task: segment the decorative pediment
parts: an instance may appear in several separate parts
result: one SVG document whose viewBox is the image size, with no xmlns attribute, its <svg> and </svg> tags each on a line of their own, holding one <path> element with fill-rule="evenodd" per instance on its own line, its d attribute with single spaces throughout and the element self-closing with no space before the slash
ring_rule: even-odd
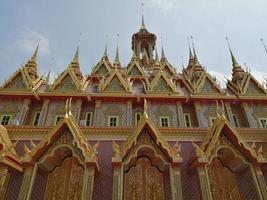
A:
<svg viewBox="0 0 267 200">
<path fill-rule="evenodd" d="M 219 146 L 231 146 L 238 150 L 241 154 L 245 156 L 246 159 L 253 163 L 260 164 L 266 163 L 267 159 L 263 157 L 261 149 L 263 148 L 261 147 L 258 149 L 253 148 L 247 143 L 244 140 L 241 136 L 237 131 L 236 129 L 232 128 L 229 122 L 225 117 L 226 116 L 220 115 L 218 114 L 212 126 L 203 140 L 200 146 L 199 146 L 195 144 L 194 145 L 196 152 L 197 157 L 201 160 L 198 161 L 208 162 L 216 152 Z"/>
<path fill-rule="evenodd" d="M 15 148 L 15 144 L 12 144 L 7 131 L 6 128 L 1 125 L 0 126 L 0 164 L 3 164 L 15 169 L 19 171 L 23 171 L 21 162 L 17 155 Z"/>
<path fill-rule="evenodd" d="M 165 72 L 168 76 L 174 76 L 176 73 L 175 69 L 167 62 L 168 63 L 164 63 L 162 64 L 163 68 L 163 72 L 164 70 Z"/>
<path fill-rule="evenodd" d="M 94 75 L 106 76 L 111 70 L 111 67 L 109 62 L 104 60 L 101 60 L 93 69 L 91 74 Z"/>
<path fill-rule="evenodd" d="M 125 78 L 124 78 L 119 70 L 120 69 L 115 68 L 107 78 L 101 83 L 100 88 L 101 86 L 101 91 L 106 92 L 129 92 L 130 90 L 130 82 L 129 84 Z"/>
<path fill-rule="evenodd" d="M 154 78 L 153 78 L 151 82 L 149 91 L 152 92 L 167 93 L 172 92 L 177 93 L 176 86 L 172 80 L 173 79 L 168 78 L 165 72 L 161 71 L 159 71 Z"/>
<path fill-rule="evenodd" d="M 75 152 L 72 152 L 80 158 L 84 162 L 95 162 L 97 166 L 96 148 L 99 146 L 99 142 L 92 146 L 87 142 L 80 128 L 73 117 L 71 113 L 71 101 L 67 100 L 66 107 L 66 114 L 63 121 L 50 131 L 45 139 L 44 139 L 36 146 L 24 155 L 24 162 L 34 163 L 42 160 L 46 155 L 50 155 L 52 151 L 58 147 L 63 146 L 68 146 Z"/>
<path fill-rule="evenodd" d="M 141 67 L 138 62 L 133 62 L 132 64 L 131 62 L 127 68 L 127 75 L 132 76 L 143 76 L 143 77 L 145 76 L 144 71 Z"/>
</svg>

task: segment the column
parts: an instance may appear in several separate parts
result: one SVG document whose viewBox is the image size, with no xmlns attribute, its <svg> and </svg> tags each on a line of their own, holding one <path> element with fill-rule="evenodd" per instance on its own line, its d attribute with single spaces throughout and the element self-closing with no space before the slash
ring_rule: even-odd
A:
<svg viewBox="0 0 267 200">
<path fill-rule="evenodd" d="M 112 157 L 113 173 L 113 187 L 112 200 L 122 200 L 123 183 L 122 168 L 122 162 L 121 158 Z"/>
<path fill-rule="evenodd" d="M 101 111 L 102 101 L 100 100 L 96 100 L 95 105 L 94 120 L 93 119 L 94 126 L 101 126 L 101 121 L 102 123 L 101 116 Z"/>
<path fill-rule="evenodd" d="M 43 126 L 45 125 L 47 113 L 48 113 L 48 108 L 50 100 L 49 99 L 45 99 L 43 103 L 41 114 L 40 119 L 38 125 Z"/>
<path fill-rule="evenodd" d="M 201 192 L 201 196 L 202 198 L 200 199 L 208 200 L 212 200 L 212 198 L 210 190 L 210 186 L 207 172 L 205 168 L 205 166 L 200 166 L 196 168 L 198 175 L 200 187 Z"/>
<path fill-rule="evenodd" d="M 198 122 L 199 126 L 199 127 L 203 127 L 203 124 L 201 114 L 201 107 L 199 102 L 195 102 L 194 104 L 195 106 L 195 110 Z"/>
<path fill-rule="evenodd" d="M 18 200 L 29 200 L 30 198 L 36 173 L 37 169 L 37 164 L 28 166 L 25 167 L 24 172 L 22 184 L 19 195 Z"/>
<path fill-rule="evenodd" d="M 95 166 L 93 165 L 87 165 L 85 169 L 84 180 L 82 195 L 82 199 L 91 200 L 93 196 L 94 181 L 95 173 Z"/>
<path fill-rule="evenodd" d="M 75 115 L 74 116 L 77 123 L 80 124 L 79 122 L 80 118 L 81 108 L 82 104 L 82 100 L 78 99 L 76 102 L 76 106 Z"/>
<path fill-rule="evenodd" d="M 6 166 L 0 166 L 0 200 L 3 200 L 5 197 L 5 195 L 7 188 L 10 176 L 10 173 L 8 171 L 8 167 Z"/>
<path fill-rule="evenodd" d="M 242 103 L 242 106 L 244 110 L 244 112 L 246 115 L 249 125 L 249 127 L 254 128 L 258 127 L 257 126 L 256 120 L 255 119 L 252 115 L 250 110 L 249 107 L 248 103 Z"/>
<path fill-rule="evenodd" d="M 19 121 L 19 125 L 23 125 L 24 122 L 29 109 L 29 105 L 31 101 L 30 99 L 24 99 L 24 100 L 22 108 L 19 119 L 18 119 Z"/>
<path fill-rule="evenodd" d="M 177 114 L 178 123 L 178 127 L 183 127 L 183 110 L 181 102 L 176 102 Z"/>
<path fill-rule="evenodd" d="M 179 166 L 171 166 L 170 171 L 171 184 L 172 194 L 172 199 L 175 200 L 181 200 L 183 199 L 182 195 L 182 191 L 181 178 L 180 170 Z"/>
<path fill-rule="evenodd" d="M 226 114 L 227 112 L 228 118 L 232 126 L 235 127 L 235 125 L 232 112 L 231 107 L 229 102 L 225 102 Z"/>
<path fill-rule="evenodd" d="M 132 126 L 133 117 L 132 108 L 132 101 L 128 100 L 130 101 L 127 101 L 127 126 Z"/>
<path fill-rule="evenodd" d="M 256 181 L 256 187 L 258 190 L 259 196 L 261 196 L 261 199 L 267 199 L 267 188 L 263 174 L 263 173 L 260 167 L 258 166 L 253 166 L 256 178 L 255 183 Z"/>
</svg>

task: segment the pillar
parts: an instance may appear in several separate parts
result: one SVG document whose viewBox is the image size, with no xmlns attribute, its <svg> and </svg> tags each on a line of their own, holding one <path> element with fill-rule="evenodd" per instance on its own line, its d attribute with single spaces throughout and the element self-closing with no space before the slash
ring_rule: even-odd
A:
<svg viewBox="0 0 267 200">
<path fill-rule="evenodd" d="M 249 127 L 254 128 L 258 127 L 257 126 L 256 120 L 255 119 L 252 115 L 250 110 L 249 107 L 248 103 L 242 103 L 242 106 L 244 110 L 244 112 L 247 118 L 249 125 Z"/>
<path fill-rule="evenodd" d="M 183 110 L 181 102 L 176 102 L 177 115 L 178 123 L 178 127 L 183 127 L 183 123 L 184 125 L 183 120 Z"/>
<path fill-rule="evenodd" d="M 230 104 L 229 102 L 225 102 L 226 114 L 227 112 L 228 118 L 232 126 L 235 127 L 234 118 L 233 120 L 233 115 Z"/>
<path fill-rule="evenodd" d="M 96 169 L 95 165 L 87 165 L 85 169 L 84 180 L 82 195 L 82 199 L 91 200 L 93 197 L 94 179 L 95 175 L 95 169 Z"/>
<path fill-rule="evenodd" d="M 101 126 L 101 121 L 102 123 L 101 116 L 101 108 L 102 104 L 101 100 L 97 100 L 95 103 L 95 107 L 94 118 L 93 122 L 94 126 Z"/>
<path fill-rule="evenodd" d="M 202 116 L 201 111 L 201 107 L 199 102 L 195 102 L 194 104 L 195 106 L 195 110 L 198 122 L 199 126 L 199 127 L 203 127 L 202 117 L 201 114 Z"/>
<path fill-rule="evenodd" d="M 127 101 L 127 126 L 132 126 L 133 117 L 132 108 L 132 101 L 128 100 L 130 101 Z"/>
<path fill-rule="evenodd" d="M 0 200 L 3 200 L 5 197 L 5 195 L 7 188 L 10 176 L 10 173 L 8 171 L 8 167 L 3 165 L 4 166 L 0 166 Z"/>
<path fill-rule="evenodd" d="M 38 125 L 43 126 L 45 125 L 47 113 L 48 113 L 48 106 L 50 101 L 49 99 L 45 99 L 43 103 L 43 106 L 42 107 L 40 119 Z"/>
<path fill-rule="evenodd" d="M 19 119 L 18 119 L 19 121 L 19 125 L 23 125 L 24 122 L 29 109 L 29 105 L 31 101 L 30 99 L 24 99 L 24 100 L 22 108 Z"/>
<path fill-rule="evenodd" d="M 253 167 L 255 174 L 255 179 L 256 187 L 258 191 L 259 196 L 261 196 L 261 200 L 262 199 L 266 200 L 267 198 L 267 188 L 264 178 L 262 170 L 259 166 L 255 166 Z"/>
<path fill-rule="evenodd" d="M 113 157 L 112 159 L 113 171 L 113 185 L 112 200 L 122 200 L 123 183 L 122 168 L 122 162 L 121 158 L 117 158 Z"/>
<path fill-rule="evenodd" d="M 79 124 L 81 110 L 82 102 L 83 101 L 79 99 L 76 101 L 76 105 L 75 116 L 74 114 L 77 123 Z"/>
<path fill-rule="evenodd" d="M 172 195 L 172 200 L 181 200 L 183 199 L 182 194 L 181 176 L 181 175 L 179 166 L 171 166 L 170 171 L 171 188 L 172 192 L 171 191 Z"/>
<path fill-rule="evenodd" d="M 32 190 L 34 181 L 35 179 L 37 168 L 37 164 L 33 165 L 30 165 L 25 167 L 23 177 L 23 179 L 19 195 L 18 200 L 29 200 L 31 195 Z"/>
<path fill-rule="evenodd" d="M 212 198 L 210 190 L 210 186 L 207 172 L 205 166 L 199 166 L 196 168 L 198 175 L 200 188 L 201 194 L 202 199 L 201 197 L 201 199 L 206 200 L 212 200 Z"/>
</svg>

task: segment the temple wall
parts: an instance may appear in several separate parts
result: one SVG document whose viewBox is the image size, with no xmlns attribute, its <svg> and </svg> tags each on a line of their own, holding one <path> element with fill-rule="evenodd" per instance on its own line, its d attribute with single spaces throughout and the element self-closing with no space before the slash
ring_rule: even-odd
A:
<svg viewBox="0 0 267 200">
<path fill-rule="evenodd" d="M 126 102 L 118 102 L 114 103 L 110 102 L 104 102 L 102 103 L 101 114 L 101 123 L 100 121 L 101 126 L 108 126 L 108 117 L 111 116 L 118 116 L 119 122 L 118 121 L 118 126 L 126 126 L 127 124 L 127 106 Z"/>
<path fill-rule="evenodd" d="M 12 171 L 8 186 L 6 194 L 6 198 L 4 199 L 11 200 L 17 200 L 18 198 L 18 197 L 20 190 L 23 178 L 23 173 L 18 172 L 16 171 Z"/>
<path fill-rule="evenodd" d="M 33 187 L 31 195 L 31 200 L 42 200 L 45 192 L 47 177 L 47 172 L 43 171 L 42 169 L 38 168 L 36 175 L 35 181 Z"/>
<path fill-rule="evenodd" d="M 12 119 L 19 119 L 20 115 L 20 113 L 22 110 L 23 104 L 23 100 L 8 99 L 0 98 L 0 114 L 5 114 L 12 115 Z"/>
<path fill-rule="evenodd" d="M 251 103 L 249 104 L 248 105 L 249 109 L 252 116 L 253 123 L 255 123 L 256 127 L 261 127 L 259 123 L 258 118 L 267 118 L 267 104 L 257 103 Z"/>
<path fill-rule="evenodd" d="M 42 110 L 42 103 L 40 102 L 32 102 L 29 107 L 30 107 L 29 111 L 24 122 L 24 125 L 33 125 L 33 123 L 35 116 L 36 112 L 41 112 Z"/>
<path fill-rule="evenodd" d="M 200 106 L 200 114 L 201 118 L 200 118 L 202 126 L 204 127 L 208 127 L 212 125 L 211 124 L 210 118 L 215 118 L 216 116 L 216 104 L 214 103 L 208 102 L 210 103 L 202 103 L 201 101 Z"/>
</svg>

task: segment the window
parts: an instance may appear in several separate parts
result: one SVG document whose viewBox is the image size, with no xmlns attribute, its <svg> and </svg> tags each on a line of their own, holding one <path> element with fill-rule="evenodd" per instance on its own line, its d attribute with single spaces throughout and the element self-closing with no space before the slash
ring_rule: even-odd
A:
<svg viewBox="0 0 267 200">
<path fill-rule="evenodd" d="M 214 116 L 213 118 L 212 116 L 210 119 L 210 126 L 212 126 L 215 120 Z"/>
<path fill-rule="evenodd" d="M 3 115 L 1 121 L 1 125 L 6 126 L 4 125 L 9 125 L 10 121 L 11 121 L 11 117 L 13 116 L 10 115 Z"/>
<path fill-rule="evenodd" d="M 118 125 L 118 117 L 116 116 L 109 116 L 108 121 L 108 125 L 112 127 L 114 127 Z"/>
<path fill-rule="evenodd" d="M 141 117 L 141 113 L 140 112 L 136 112 L 138 113 L 135 113 L 135 126 L 137 126 L 139 121 L 140 121 Z"/>
<path fill-rule="evenodd" d="M 34 126 L 37 126 L 39 121 L 40 115 L 41 113 L 40 112 L 36 112 L 35 115 L 33 123 Z"/>
<path fill-rule="evenodd" d="M 55 125 L 56 125 L 63 121 L 64 120 L 64 116 L 56 116 Z"/>
<path fill-rule="evenodd" d="M 260 128 L 267 128 L 267 118 L 260 118 L 258 119 L 260 126 Z"/>
<path fill-rule="evenodd" d="M 92 124 L 93 113 L 91 112 L 87 112 L 86 115 L 86 126 L 91 126 Z"/>
<path fill-rule="evenodd" d="M 186 113 L 184 115 L 184 126 L 187 127 L 191 127 L 191 123 L 190 114 Z"/>
<path fill-rule="evenodd" d="M 239 127 L 239 123 L 236 115 L 234 113 L 233 115 L 233 119 L 235 127 Z"/>
<path fill-rule="evenodd" d="M 163 127 L 169 127 L 170 123 L 169 122 L 169 117 L 160 117 L 160 126 Z"/>
</svg>

